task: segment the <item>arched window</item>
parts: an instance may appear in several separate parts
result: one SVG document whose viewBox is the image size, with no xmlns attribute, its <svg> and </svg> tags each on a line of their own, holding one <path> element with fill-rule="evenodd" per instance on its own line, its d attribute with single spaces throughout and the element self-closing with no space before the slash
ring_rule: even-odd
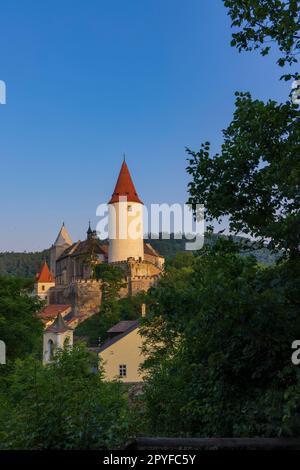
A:
<svg viewBox="0 0 300 470">
<path fill-rule="evenodd" d="M 47 345 L 47 361 L 51 361 L 53 359 L 54 351 L 54 344 L 52 340 L 50 339 L 49 338 Z"/>
</svg>

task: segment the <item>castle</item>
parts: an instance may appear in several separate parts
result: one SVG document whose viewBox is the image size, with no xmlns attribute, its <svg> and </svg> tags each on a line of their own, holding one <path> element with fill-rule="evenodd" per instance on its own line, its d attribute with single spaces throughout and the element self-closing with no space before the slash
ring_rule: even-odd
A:
<svg viewBox="0 0 300 470">
<path fill-rule="evenodd" d="M 73 243 L 65 225 L 63 224 L 55 241 L 50 250 L 50 270 L 46 262 L 36 278 L 35 291 L 47 304 L 39 314 L 45 325 L 49 326 L 58 315 L 62 316 L 69 326 L 73 327 L 98 311 L 101 304 L 101 281 L 93 279 L 93 264 L 106 263 L 119 266 L 124 272 L 124 279 L 126 287 L 120 292 L 120 296 L 133 295 L 140 291 L 147 291 L 157 280 L 163 271 L 164 259 L 150 244 L 145 242 L 143 236 L 143 204 L 136 191 L 127 165 L 124 158 L 114 191 L 108 204 L 109 212 L 109 241 L 101 241 L 89 224 L 86 240 Z M 131 222 L 138 228 L 138 235 L 133 237 L 130 231 Z"/>
</svg>

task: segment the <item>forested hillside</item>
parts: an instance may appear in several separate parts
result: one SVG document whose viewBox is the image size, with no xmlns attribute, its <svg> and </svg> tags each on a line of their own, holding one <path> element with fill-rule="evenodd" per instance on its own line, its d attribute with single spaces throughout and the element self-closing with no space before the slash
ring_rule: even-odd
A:
<svg viewBox="0 0 300 470">
<path fill-rule="evenodd" d="M 21 253 L 13 252 L 8 252 L 0 253 L 0 275 L 6 275 L 27 278 L 34 277 L 41 268 L 43 262 L 45 259 L 49 263 L 49 250 L 45 250 L 41 252 L 25 252 Z"/>
<path fill-rule="evenodd" d="M 50 257 L 49 250 L 45 250 L 41 252 L 25 252 L 21 253 L 13 252 L 8 252 L 0 253 L 0 275 L 7 275 L 27 278 L 34 277 L 39 271 L 44 260 L 48 262 Z M 171 234 L 171 239 L 150 239 L 148 240 L 155 249 L 168 260 L 178 252 L 185 251 L 186 239 L 175 239 L 173 234 Z M 276 260 L 275 256 L 266 248 L 258 248 L 252 251 L 259 263 L 270 265 Z M 205 243 L 213 244 L 219 237 L 226 238 L 226 236 L 214 234 L 205 237 Z M 247 239 L 240 237 L 234 237 L 235 240 L 243 243 L 247 242 Z M 249 253 L 249 247 L 243 252 L 248 255 Z"/>
<path fill-rule="evenodd" d="M 238 243 L 244 246 L 243 250 L 241 247 L 241 254 L 246 255 L 253 254 L 256 258 L 258 262 L 264 264 L 269 265 L 274 263 L 278 257 L 278 254 L 276 255 L 269 250 L 268 248 L 264 247 L 253 246 L 253 242 L 249 241 L 249 239 L 242 237 L 232 236 L 233 240 Z M 149 241 L 153 247 L 162 255 L 167 259 L 173 257 L 176 253 L 181 251 L 185 251 L 185 243 L 190 240 L 183 239 L 175 239 L 173 234 L 171 234 L 171 239 L 149 239 Z M 215 234 L 206 234 L 205 237 L 205 245 L 209 244 L 210 245 L 214 244 L 219 238 L 226 239 L 229 237 L 225 235 Z"/>
</svg>

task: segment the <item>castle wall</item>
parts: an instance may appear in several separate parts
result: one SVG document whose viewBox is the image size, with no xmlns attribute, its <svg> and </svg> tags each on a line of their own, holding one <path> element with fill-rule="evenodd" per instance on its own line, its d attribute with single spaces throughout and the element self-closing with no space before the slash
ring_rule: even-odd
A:
<svg viewBox="0 0 300 470">
<path fill-rule="evenodd" d="M 122 289 L 120 293 L 120 297 L 127 295 L 135 295 L 141 291 L 146 291 L 152 286 L 156 283 L 162 272 L 161 268 L 154 264 L 145 260 L 139 260 L 139 261 L 129 258 L 128 261 L 124 261 L 116 263 L 115 264 L 124 270 L 125 277 L 129 286 L 125 289 Z"/>
<path fill-rule="evenodd" d="M 85 279 L 73 280 L 67 284 L 58 284 L 53 288 L 49 290 L 49 299 L 50 304 L 67 304 L 71 305 L 73 314 L 80 322 L 99 311 L 101 303 L 101 282 L 93 279 L 83 280 Z M 145 260 L 137 260 L 130 258 L 126 261 L 112 263 L 124 270 L 124 278 L 128 286 L 121 289 L 119 293 L 120 298 L 130 295 L 135 295 L 139 292 L 146 291 L 157 282 L 162 273 L 162 269 L 157 265 Z M 68 261 L 62 260 L 64 263 Z"/>
<path fill-rule="evenodd" d="M 66 286 L 58 286 L 50 290 L 50 304 L 69 304 L 72 306 L 72 310 L 75 315 L 81 315 L 88 316 L 99 311 L 101 300 L 101 283 L 94 280 L 80 280 L 72 283 Z"/>
<path fill-rule="evenodd" d="M 130 295 L 136 295 L 138 292 L 143 291 L 147 292 L 146 291 L 157 282 L 157 278 L 153 277 L 145 277 L 141 276 L 140 278 L 135 278 L 130 280 L 130 286 L 129 284 L 130 290 Z"/>
</svg>

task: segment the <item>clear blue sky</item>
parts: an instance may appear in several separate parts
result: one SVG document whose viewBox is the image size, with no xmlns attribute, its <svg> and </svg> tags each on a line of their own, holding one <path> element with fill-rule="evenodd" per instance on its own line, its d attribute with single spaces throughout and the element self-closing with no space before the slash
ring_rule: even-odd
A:
<svg viewBox="0 0 300 470">
<path fill-rule="evenodd" d="M 0 78 L 7 84 L 7 104 L 0 106 L 0 208 L 1 217 L 0 251 L 40 250 L 52 244 L 63 219 L 74 241 L 84 237 L 89 217 L 95 225 L 95 206 L 108 200 L 113 190 L 124 152 L 138 192 L 145 203 L 186 202 L 188 177 L 185 172 L 185 146 L 197 149 L 202 141 L 210 140 L 217 151 L 221 142 L 221 130 L 229 124 L 234 107 L 235 90 L 251 91 L 256 98 L 284 100 L 289 92 L 289 85 L 278 81 L 281 72 L 275 64 L 275 57 L 263 58 L 257 53 L 239 53 L 230 46 L 230 21 L 221 0 L 109 0 L 23 0 L 3 0 L 1 4 L 0 55 Z"/>
</svg>

